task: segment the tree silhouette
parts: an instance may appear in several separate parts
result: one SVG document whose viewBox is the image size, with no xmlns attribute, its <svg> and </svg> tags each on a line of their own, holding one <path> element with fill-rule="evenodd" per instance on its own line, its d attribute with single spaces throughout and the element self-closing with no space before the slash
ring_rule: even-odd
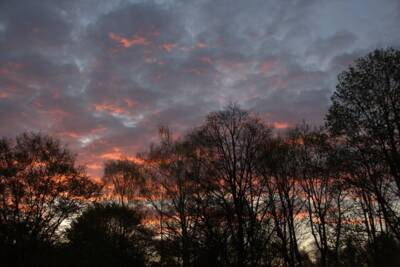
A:
<svg viewBox="0 0 400 267">
<path fill-rule="evenodd" d="M 400 219 L 396 211 L 396 199 L 400 199 L 400 72 L 400 51 L 392 49 L 377 50 L 357 60 L 354 65 L 339 75 L 336 90 L 332 98 L 332 105 L 327 115 L 327 123 L 332 134 L 341 137 L 346 143 L 353 157 L 354 161 L 359 163 L 355 171 L 364 172 L 363 183 L 364 189 L 373 194 L 391 231 L 400 239 Z"/>
<path fill-rule="evenodd" d="M 68 246 L 73 256 L 73 261 L 71 264 L 75 266 L 144 266 L 145 260 L 145 252 L 146 242 L 150 237 L 149 233 L 145 230 L 141 224 L 141 216 L 133 209 L 113 203 L 108 204 L 95 204 L 83 212 L 83 214 L 73 221 L 67 232 L 66 236 L 69 242 Z"/>
<path fill-rule="evenodd" d="M 257 158 L 257 152 L 261 143 L 271 137 L 269 128 L 259 120 L 256 116 L 241 109 L 235 105 L 230 105 L 218 112 L 213 112 L 208 115 L 205 123 L 191 134 L 196 144 L 198 154 L 202 163 L 208 171 L 207 176 L 198 181 L 214 199 L 217 206 L 224 216 L 225 226 L 229 234 L 230 246 L 228 250 L 230 265 L 239 266 L 254 266 L 264 261 L 265 248 L 271 237 L 271 220 L 268 215 L 268 204 L 265 200 L 266 188 L 264 179 L 256 174 Z"/>
<path fill-rule="evenodd" d="M 257 173 L 264 181 L 264 186 L 267 190 L 267 194 L 265 195 L 268 211 L 274 223 L 274 229 L 277 239 L 276 244 L 278 248 L 275 253 L 275 256 L 281 257 L 288 266 L 298 266 L 302 264 L 303 258 L 300 252 L 299 245 L 300 233 L 299 229 L 303 222 L 297 218 L 303 213 L 304 201 L 301 197 L 302 189 L 299 185 L 300 167 L 296 158 L 296 140 L 291 137 L 286 138 L 278 137 L 271 140 L 265 140 L 260 146 L 258 150 Z"/>
<path fill-rule="evenodd" d="M 75 165 L 75 158 L 59 141 L 46 135 L 33 133 L 25 133 L 12 140 L 4 138 L 0 140 L 0 242 L 3 252 L 11 262 L 25 266 L 29 261 L 32 266 L 41 265 L 40 260 L 31 258 L 38 251 L 57 241 L 61 224 L 72 215 L 78 212 L 88 199 L 94 198 L 101 188 L 86 176 L 83 168 Z"/>
<path fill-rule="evenodd" d="M 83 167 L 76 165 L 74 156 L 55 139 L 43 134 L 25 133 L 13 139 L 0 138 L 0 256 L 6 259 L 1 264 L 8 266 L 105 266 L 200 267 L 204 266 L 271 267 L 298 267 L 399 266 L 400 249 L 400 52 L 393 49 L 375 51 L 358 60 L 339 76 L 339 80 L 325 126 L 312 128 L 305 123 L 278 135 L 256 115 L 233 104 L 209 114 L 204 123 L 175 140 L 165 127 L 160 130 L 160 141 L 141 154 L 142 162 L 126 159 L 107 161 L 104 166 L 104 179 L 106 191 L 87 177 Z"/>
</svg>

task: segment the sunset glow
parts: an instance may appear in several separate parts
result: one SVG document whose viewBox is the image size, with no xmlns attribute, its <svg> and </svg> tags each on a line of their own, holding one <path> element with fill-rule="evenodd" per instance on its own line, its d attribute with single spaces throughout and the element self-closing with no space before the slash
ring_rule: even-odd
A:
<svg viewBox="0 0 400 267">
<path fill-rule="evenodd" d="M 331 21 L 347 21 L 353 17 L 349 3 L 343 5 L 316 3 L 305 5 L 302 10 L 281 2 L 275 7 L 286 9 L 288 25 L 278 22 L 267 3 L 240 5 L 231 3 L 231 15 L 223 14 L 223 4 L 206 3 L 176 7 L 175 13 L 168 9 L 166 3 L 128 4 L 123 7 L 118 4 L 100 5 L 95 9 L 80 7 L 78 3 L 62 6 L 64 16 L 54 15 L 54 22 L 47 21 L 59 7 L 54 3 L 44 11 L 42 4 L 29 4 L 31 26 L 10 27 L 20 20 L 17 9 L 4 10 L 8 15 L 0 20 L 0 39 L 3 55 L 0 60 L 0 102 L 1 134 L 9 136 L 25 129 L 40 130 L 66 137 L 71 148 L 78 153 L 84 148 L 83 155 L 78 156 L 81 161 L 101 165 L 101 159 L 135 155 L 157 138 L 157 127 L 167 125 L 179 135 L 201 122 L 209 110 L 218 109 L 231 101 L 260 114 L 268 114 L 264 119 L 276 129 L 288 129 L 303 119 L 319 125 L 328 106 L 330 93 L 334 86 L 334 77 L 358 56 L 364 47 L 375 47 L 379 44 L 397 44 L 393 33 L 399 17 L 387 15 L 387 10 L 394 10 L 390 4 L 378 8 L 371 3 L 364 6 L 364 13 L 374 20 L 369 23 L 377 28 L 384 27 L 386 34 L 378 37 L 365 33 L 363 24 L 336 24 Z M 325 14 L 326 23 L 322 24 L 308 15 L 317 10 L 323 11 L 329 5 L 331 12 Z M 235 21 L 236 13 L 250 18 L 240 21 Z M 111 151 L 109 147 L 120 148 L 119 154 Z M 104 128 L 101 133 L 92 133 L 95 128 Z M 299 35 L 285 35 L 284 32 L 299 32 Z"/>
<path fill-rule="evenodd" d="M 129 38 L 125 38 L 114 33 L 109 33 L 109 37 L 113 40 L 117 42 L 123 46 L 123 47 L 128 48 L 132 46 L 136 46 L 139 45 L 144 46 L 149 44 L 149 42 L 146 38 L 139 35 L 134 35 L 133 37 Z"/>
<path fill-rule="evenodd" d="M 10 0 L 0 2 L 0 266 L 98 267 L 121 266 L 152 267 L 395 267 L 400 266 L 400 55 L 400 0 L 317 1 L 313 0 L 136 0 L 132 1 L 110 0 L 84 1 Z"/>
</svg>

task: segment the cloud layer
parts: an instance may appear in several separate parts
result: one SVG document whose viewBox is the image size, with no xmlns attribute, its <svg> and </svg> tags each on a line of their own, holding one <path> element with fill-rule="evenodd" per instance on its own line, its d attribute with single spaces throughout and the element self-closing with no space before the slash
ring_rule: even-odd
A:
<svg viewBox="0 0 400 267">
<path fill-rule="evenodd" d="M 180 133 L 200 123 L 208 112 L 221 108 L 230 102 L 237 102 L 244 108 L 254 110 L 277 128 L 286 128 L 304 119 L 312 123 L 322 123 L 338 73 L 343 70 L 356 58 L 376 48 L 399 47 L 400 4 L 395 0 L 318 1 L 314 0 L 281 1 L 181 0 L 127 1 L 110 0 L 98 1 L 82 1 L 68 0 L 42 1 L 2 1 L 0 5 L 0 135 L 11 136 L 25 130 L 39 130 L 53 134 L 66 140 L 74 151 L 80 154 L 80 162 L 87 163 L 91 175 L 100 175 L 103 160 L 134 154 L 157 139 L 157 127 L 167 125 L 175 132 Z"/>
</svg>

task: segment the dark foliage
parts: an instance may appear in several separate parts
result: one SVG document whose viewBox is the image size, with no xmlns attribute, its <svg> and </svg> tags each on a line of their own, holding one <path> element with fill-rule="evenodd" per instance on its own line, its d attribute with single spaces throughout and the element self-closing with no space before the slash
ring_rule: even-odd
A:
<svg viewBox="0 0 400 267">
<path fill-rule="evenodd" d="M 145 241 L 148 235 L 141 224 L 141 216 L 135 211 L 126 207 L 111 203 L 112 204 L 96 204 L 84 211 L 84 213 L 71 223 L 71 227 L 68 230 L 66 235 L 68 242 L 67 249 L 73 256 L 73 260 L 72 265 L 77 266 L 144 266 L 145 258 Z"/>
</svg>

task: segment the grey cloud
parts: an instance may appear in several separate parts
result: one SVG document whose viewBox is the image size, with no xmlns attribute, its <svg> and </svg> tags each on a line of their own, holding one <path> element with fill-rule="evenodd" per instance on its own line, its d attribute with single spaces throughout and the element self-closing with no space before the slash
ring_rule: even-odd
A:
<svg viewBox="0 0 400 267">
<path fill-rule="evenodd" d="M 345 69 L 353 60 L 375 48 L 400 45 L 397 29 L 400 21 L 399 4 L 394 0 L 383 3 L 375 0 L 357 1 L 262 1 L 213 1 L 209 0 L 193 1 L 174 0 L 162 1 L 2 1 L 0 10 L 0 135 L 9 135 L 27 129 L 48 131 L 67 140 L 75 151 L 79 152 L 84 162 L 99 163 L 110 155 L 135 154 L 157 139 L 157 127 L 164 124 L 179 133 L 198 125 L 210 111 L 217 109 L 230 102 L 237 102 L 246 108 L 256 111 L 269 122 L 286 122 L 291 125 L 304 119 L 316 124 L 322 123 L 338 73 Z"/>
</svg>

